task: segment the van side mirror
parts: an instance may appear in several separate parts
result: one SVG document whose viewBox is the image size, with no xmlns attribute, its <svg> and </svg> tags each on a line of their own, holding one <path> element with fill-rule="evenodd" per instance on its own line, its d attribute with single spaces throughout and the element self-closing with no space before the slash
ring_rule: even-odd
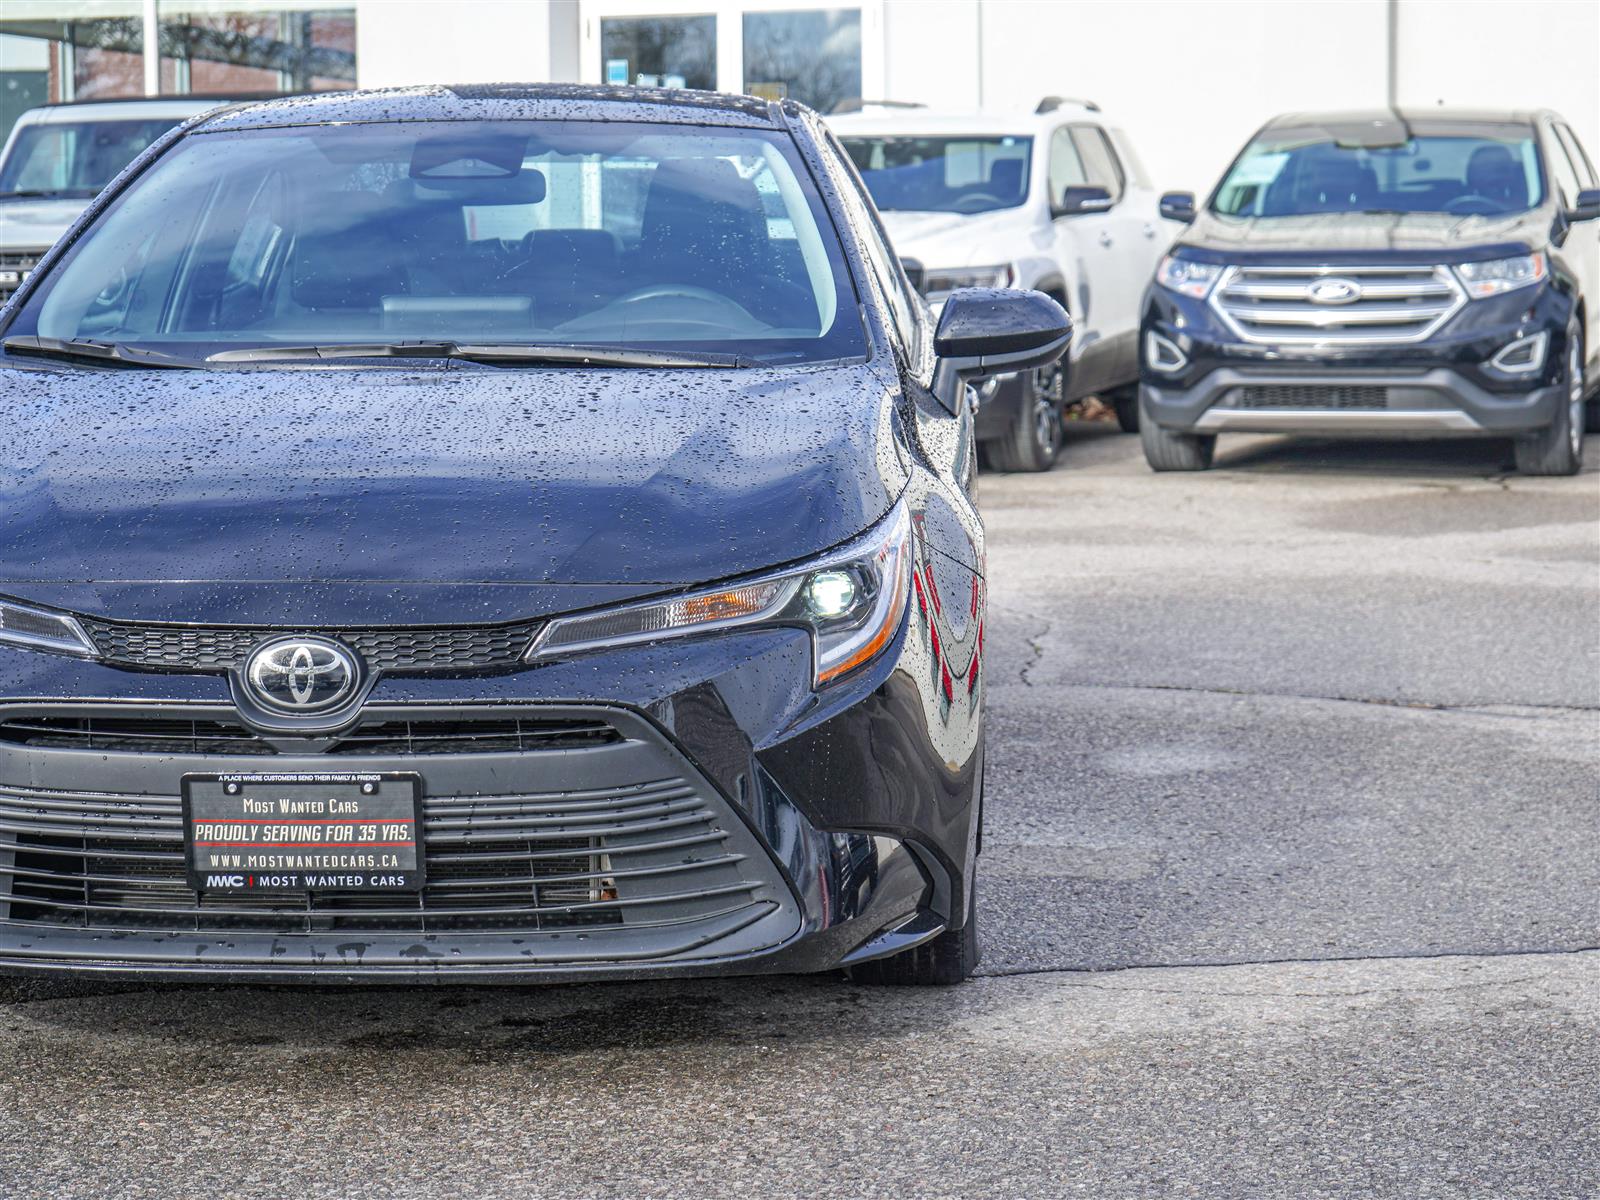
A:
<svg viewBox="0 0 1600 1200">
<path fill-rule="evenodd" d="M 1600 188 L 1582 189 L 1577 195 L 1575 204 L 1565 213 L 1568 221 L 1574 223 L 1600 219 Z"/>
<path fill-rule="evenodd" d="M 1163 194 L 1159 201 L 1159 213 L 1162 218 L 1187 224 L 1192 223 L 1196 215 L 1196 198 L 1192 192 L 1175 191 Z"/>
<path fill-rule="evenodd" d="M 1055 362 L 1068 349 L 1072 334 L 1072 319 L 1057 301 L 1040 292 L 1022 289 L 969 288 L 952 291 L 945 301 L 934 339 L 936 361 L 931 390 L 949 412 L 958 413 L 966 384 L 989 377 L 1047 366 Z"/>
<path fill-rule="evenodd" d="M 1071 185 L 1064 188 L 1060 199 L 1052 208 L 1052 216 L 1056 217 L 1076 214 L 1102 212 L 1109 210 L 1114 202 L 1109 191 L 1104 187 L 1092 185 Z"/>
</svg>

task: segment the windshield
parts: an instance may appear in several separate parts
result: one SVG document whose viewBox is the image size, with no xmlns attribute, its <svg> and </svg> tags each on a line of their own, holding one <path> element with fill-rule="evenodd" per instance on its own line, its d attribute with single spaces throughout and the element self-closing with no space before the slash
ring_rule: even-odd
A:
<svg viewBox="0 0 1600 1200">
<path fill-rule="evenodd" d="M 92 198 L 135 157 L 182 119 L 175 116 L 137 120 L 108 120 L 62 124 L 30 124 L 20 128 L 0 168 L 0 197 L 18 194 Z"/>
<path fill-rule="evenodd" d="M 862 355 L 865 341 L 837 240 L 788 135 L 772 131 L 646 124 L 514 121 L 385 123 L 191 134 L 120 195 L 25 305 L 6 335 L 88 339 L 195 360 L 248 348 L 437 342 L 600 346 L 733 353 L 741 360 L 794 361 Z"/>
<path fill-rule="evenodd" d="M 858 137 L 842 138 L 843 145 L 858 169 L 879 210 L 933 211 L 972 214 L 1017 207 L 1024 203 L 1028 194 L 1032 139 L 1025 137 Z"/>
<path fill-rule="evenodd" d="M 1283 130 L 1253 141 L 1236 161 L 1215 195 L 1212 211 L 1225 215 L 1276 217 L 1326 213 L 1398 212 L 1444 213 L 1461 216 L 1517 213 L 1539 205 L 1543 196 L 1542 177 L 1531 129 L 1509 126 L 1494 136 L 1446 132 L 1415 135 L 1396 145 L 1366 146 L 1340 144 L 1323 131 Z"/>
</svg>

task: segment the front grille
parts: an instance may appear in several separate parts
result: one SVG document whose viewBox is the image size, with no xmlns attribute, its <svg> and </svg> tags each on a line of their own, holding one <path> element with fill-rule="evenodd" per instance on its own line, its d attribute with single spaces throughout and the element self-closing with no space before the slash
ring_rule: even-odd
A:
<svg viewBox="0 0 1600 1200">
<path fill-rule="evenodd" d="M 1345 267 L 1340 266 L 1229 266 L 1218 283 L 1210 303 L 1235 332 L 1247 341 L 1280 344 L 1366 344 L 1420 341 L 1430 336 L 1465 303 L 1466 296 L 1446 266 L 1381 266 Z"/>
<path fill-rule="evenodd" d="M 0 304 L 4 303 L 22 284 L 41 259 L 43 252 L 0 252 Z"/>
<path fill-rule="evenodd" d="M 426 797 L 424 808 L 424 855 L 428 880 L 420 893 L 405 896 L 316 893 L 287 896 L 216 896 L 197 894 L 185 881 L 180 799 L 175 796 L 82 795 L 7 788 L 0 792 L 0 836 L 9 835 L 0 877 L 10 877 L 9 920 L 34 926 L 208 932 L 250 929 L 282 933 L 367 930 L 419 933 L 510 928 L 536 930 L 636 923 L 629 910 L 655 922 L 702 918 L 751 901 L 761 882 L 744 876 L 716 812 L 682 777 L 592 794 L 528 793 Z"/>
<path fill-rule="evenodd" d="M 1293 409 L 1336 410 L 1383 410 L 1389 406 L 1389 388 L 1378 385 L 1335 385 L 1307 384 L 1303 385 L 1251 385 L 1234 389 L 1224 400 L 1225 407 L 1254 410 Z"/>
<path fill-rule="evenodd" d="M 393 673 L 433 673 L 481 671 L 516 667 L 541 626 L 526 622 L 513 625 L 420 629 L 390 628 L 321 631 L 358 651 L 371 670 Z M 196 627 L 132 624 L 83 618 L 79 621 L 105 660 L 116 665 L 176 672 L 214 672 L 239 666 L 250 650 L 267 638 L 306 630 L 239 627 Z"/>
<path fill-rule="evenodd" d="M 220 754 L 260 756 L 277 754 L 295 739 L 265 739 L 240 722 L 224 715 L 202 718 L 152 717 L 114 714 L 61 716 L 48 713 L 19 713 L 0 720 L 0 743 L 33 748 L 161 754 Z M 592 748 L 621 741 L 621 735 L 606 721 L 582 718 L 497 717 L 478 719 L 469 713 L 445 719 L 396 719 L 380 716 L 365 720 L 327 745 L 318 744 L 318 753 L 341 755 L 403 754 L 408 755 L 468 754 Z"/>
</svg>

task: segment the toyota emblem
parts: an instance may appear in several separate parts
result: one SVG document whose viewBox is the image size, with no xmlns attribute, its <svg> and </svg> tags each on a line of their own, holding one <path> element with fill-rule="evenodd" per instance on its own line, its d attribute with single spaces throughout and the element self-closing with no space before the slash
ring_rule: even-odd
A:
<svg viewBox="0 0 1600 1200">
<path fill-rule="evenodd" d="M 349 699 L 357 689 L 360 672 L 354 655 L 338 642 L 314 637 L 292 637 L 269 642 L 254 650 L 247 661 L 245 679 L 254 698 L 265 707 L 282 713 L 313 714 L 333 708 Z"/>
</svg>

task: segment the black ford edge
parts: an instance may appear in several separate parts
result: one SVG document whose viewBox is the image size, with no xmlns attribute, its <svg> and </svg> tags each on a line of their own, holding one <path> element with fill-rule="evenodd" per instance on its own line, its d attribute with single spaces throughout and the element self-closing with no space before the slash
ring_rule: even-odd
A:
<svg viewBox="0 0 1600 1200">
<path fill-rule="evenodd" d="M 194 120 L 151 148 L 97 200 L 0 316 L 5 433 L 0 470 L 0 969 L 312 981 L 561 979 L 848 968 L 873 981 L 954 982 L 977 962 L 974 886 L 983 787 L 985 564 L 973 486 L 971 379 L 1053 362 L 1071 335 L 1060 307 L 1036 293 L 973 291 L 952 296 L 936 330 L 900 272 L 853 169 L 812 113 L 797 105 L 694 93 L 506 86 L 338 95 L 235 107 Z"/>
<path fill-rule="evenodd" d="M 1147 460 L 1155 470 L 1198 470 L 1211 465 L 1217 434 L 1227 432 L 1510 437 L 1519 469 L 1532 474 L 1575 474 L 1586 424 L 1594 429 L 1596 412 L 1584 402 L 1600 381 L 1600 195 L 1593 166 L 1567 124 L 1556 113 L 1383 112 L 1280 116 L 1256 134 L 1199 212 L 1191 194 L 1171 192 L 1162 201 L 1163 215 L 1189 222 L 1148 291 L 1141 333 L 1141 427 Z"/>
</svg>

